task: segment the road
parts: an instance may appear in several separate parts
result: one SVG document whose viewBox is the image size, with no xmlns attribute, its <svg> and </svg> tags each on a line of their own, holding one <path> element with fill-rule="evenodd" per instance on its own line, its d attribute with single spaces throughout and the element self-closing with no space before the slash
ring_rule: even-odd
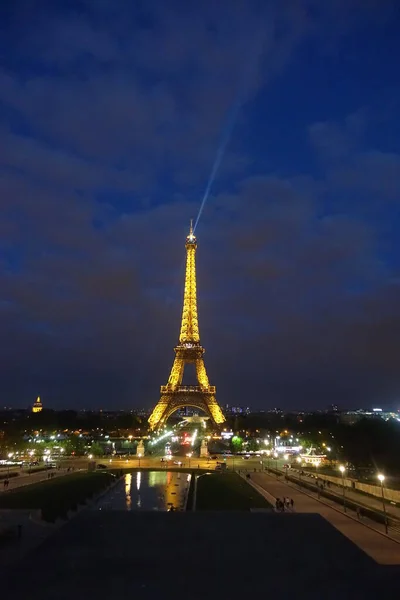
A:
<svg viewBox="0 0 400 600">
<path fill-rule="evenodd" d="M 217 462 L 223 462 L 219 460 L 205 459 L 192 457 L 190 460 L 186 457 L 173 456 L 170 461 L 161 462 L 160 457 L 155 457 L 147 456 L 140 459 L 134 456 L 129 458 L 114 458 L 110 459 L 105 457 L 94 459 L 97 464 L 101 464 L 113 469 L 117 468 L 161 468 L 167 470 L 171 468 L 177 469 L 181 467 L 186 469 L 190 468 L 194 469 L 198 468 L 205 469 L 215 469 Z M 87 458 L 78 458 L 74 459 L 66 459 L 61 462 L 63 467 L 70 466 L 87 469 L 89 462 Z M 181 465 L 174 464 L 179 462 Z"/>
</svg>

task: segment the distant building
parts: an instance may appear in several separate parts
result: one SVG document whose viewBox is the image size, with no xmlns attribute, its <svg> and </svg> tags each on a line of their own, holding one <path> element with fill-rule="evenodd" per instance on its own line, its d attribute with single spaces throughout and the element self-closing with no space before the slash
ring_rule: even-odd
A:
<svg viewBox="0 0 400 600">
<path fill-rule="evenodd" d="M 230 406 L 226 403 L 225 409 L 225 413 L 231 415 L 237 415 L 242 414 L 240 415 L 245 415 L 250 413 L 250 409 L 249 407 L 235 406 Z"/>
<path fill-rule="evenodd" d="M 41 412 L 43 408 L 42 403 L 39 396 L 38 396 L 32 407 L 32 413 L 37 413 Z"/>
<path fill-rule="evenodd" d="M 392 419 L 400 422 L 400 417 L 399 413 L 389 411 L 385 411 L 380 408 L 374 408 L 371 410 L 360 409 L 349 411 L 345 411 L 340 413 L 340 421 L 348 425 L 352 425 L 363 419 L 379 418 L 388 421 Z"/>
<path fill-rule="evenodd" d="M 317 454 L 314 448 L 310 448 L 305 454 L 300 454 L 298 462 L 301 466 L 310 465 L 317 467 L 326 461 L 326 454 Z"/>
</svg>

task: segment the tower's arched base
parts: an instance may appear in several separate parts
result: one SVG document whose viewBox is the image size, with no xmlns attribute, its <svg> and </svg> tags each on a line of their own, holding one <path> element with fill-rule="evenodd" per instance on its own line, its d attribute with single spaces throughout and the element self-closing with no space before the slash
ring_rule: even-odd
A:
<svg viewBox="0 0 400 600">
<path fill-rule="evenodd" d="M 189 406 L 197 408 L 207 414 L 215 426 L 219 426 L 226 420 L 220 407 L 216 401 L 214 389 L 209 391 L 202 391 L 200 387 L 196 386 L 180 386 L 175 390 L 167 390 L 168 386 L 163 386 L 161 397 L 149 418 L 150 429 L 155 430 L 161 428 L 166 422 L 169 417 L 178 409 Z"/>
</svg>

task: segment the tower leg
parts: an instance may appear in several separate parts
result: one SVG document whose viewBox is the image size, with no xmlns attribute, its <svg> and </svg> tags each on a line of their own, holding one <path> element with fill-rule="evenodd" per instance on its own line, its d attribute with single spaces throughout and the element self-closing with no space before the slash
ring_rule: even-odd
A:
<svg viewBox="0 0 400 600">
<path fill-rule="evenodd" d="M 202 358 L 198 358 L 197 360 L 196 358 L 196 373 L 199 384 L 202 388 L 208 388 L 209 386 L 209 382 L 206 370 L 204 363 L 204 361 Z"/>
<path fill-rule="evenodd" d="M 209 395 L 205 400 L 208 410 L 212 418 L 216 425 L 219 425 L 225 422 L 225 418 L 222 412 L 222 410 L 217 401 L 214 395 Z"/>
<path fill-rule="evenodd" d="M 185 363 L 183 359 L 176 356 L 171 370 L 170 376 L 168 380 L 168 386 L 172 386 L 173 389 L 181 384 L 183 377 Z"/>
<path fill-rule="evenodd" d="M 148 420 L 150 428 L 152 431 L 156 429 L 162 425 L 168 410 L 170 403 L 170 395 L 162 395 L 160 399 L 154 409 Z"/>
</svg>

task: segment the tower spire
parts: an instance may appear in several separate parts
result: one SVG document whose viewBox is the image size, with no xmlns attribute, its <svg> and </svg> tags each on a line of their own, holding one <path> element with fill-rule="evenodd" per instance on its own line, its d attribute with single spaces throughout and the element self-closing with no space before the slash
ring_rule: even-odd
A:
<svg viewBox="0 0 400 600">
<path fill-rule="evenodd" d="M 186 239 L 186 265 L 183 308 L 179 341 L 181 343 L 200 343 L 197 307 L 196 271 L 195 257 L 197 246 L 196 238 L 193 233 L 193 220 L 191 220 L 189 234 Z"/>
</svg>

